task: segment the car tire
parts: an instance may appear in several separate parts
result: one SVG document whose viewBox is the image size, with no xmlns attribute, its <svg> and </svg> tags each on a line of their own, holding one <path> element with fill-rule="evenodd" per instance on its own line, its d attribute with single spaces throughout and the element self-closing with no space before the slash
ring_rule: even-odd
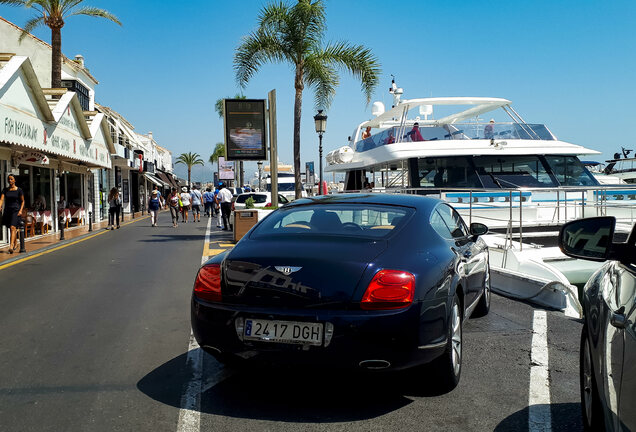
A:
<svg viewBox="0 0 636 432">
<path fill-rule="evenodd" d="M 432 365 L 439 381 L 440 388 L 446 391 L 451 391 L 458 385 L 461 375 L 463 344 L 462 321 L 462 313 L 460 307 L 461 306 L 457 294 L 455 294 L 451 304 L 448 325 L 446 349 L 442 355 L 435 360 Z"/>
<path fill-rule="evenodd" d="M 591 348 L 589 344 L 587 325 L 584 325 L 581 336 L 580 351 L 580 382 L 581 404 L 583 423 L 585 431 L 599 431 L 604 429 L 604 416 L 596 382 L 592 360 Z"/>
<path fill-rule="evenodd" d="M 489 313 L 491 300 L 491 286 L 490 269 L 486 273 L 484 284 L 484 292 L 481 297 L 476 307 L 473 312 L 471 317 L 481 317 L 485 316 Z"/>
</svg>

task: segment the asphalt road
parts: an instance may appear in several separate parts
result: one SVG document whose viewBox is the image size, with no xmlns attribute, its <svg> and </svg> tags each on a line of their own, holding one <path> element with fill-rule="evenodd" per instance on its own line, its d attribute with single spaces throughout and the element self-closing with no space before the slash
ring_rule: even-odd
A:
<svg viewBox="0 0 636 432">
<path fill-rule="evenodd" d="M 180 422 L 185 393 L 197 373 L 187 360 L 190 335 L 189 306 L 192 284 L 204 250 L 206 224 L 181 224 L 176 230 L 170 226 L 168 213 L 161 213 L 158 228 L 151 228 L 147 219 L 0 271 L 0 431 L 177 431 L 194 430 Z M 533 327 L 532 318 L 535 307 L 494 295 L 490 315 L 469 321 L 464 328 L 464 365 L 460 385 L 451 393 L 441 394 L 431 389 L 429 381 L 413 382 L 398 376 L 303 369 L 236 371 L 223 368 L 210 356 L 203 354 L 200 408 L 195 414 L 195 429 L 206 431 L 272 430 L 347 431 L 403 430 L 430 431 L 528 431 L 528 407 Z M 581 431 L 578 385 L 578 346 L 581 324 L 556 312 L 547 312 L 551 427 L 555 431 Z M 219 240 L 219 233 L 213 226 L 211 240 Z"/>
</svg>

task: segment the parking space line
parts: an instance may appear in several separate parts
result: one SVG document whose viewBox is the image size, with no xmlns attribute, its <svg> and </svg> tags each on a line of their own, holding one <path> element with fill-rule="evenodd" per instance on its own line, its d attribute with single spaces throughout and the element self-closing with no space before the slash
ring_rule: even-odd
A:
<svg viewBox="0 0 636 432">
<path fill-rule="evenodd" d="M 547 315 L 545 311 L 535 310 L 533 318 L 533 329 L 529 394 L 529 432 L 551 432 L 551 427 L 550 396 L 549 365 L 547 337 Z"/>
<path fill-rule="evenodd" d="M 203 386 L 203 351 L 199 346 L 191 330 L 186 361 L 186 368 L 191 372 L 191 378 L 186 387 L 181 399 L 181 405 L 177 427 L 177 432 L 200 432 L 201 428 L 201 394 L 211 388 L 231 375 L 231 372 L 218 363 L 217 369 L 210 374 L 205 383 L 205 389 Z M 227 249 L 210 249 L 211 245 L 218 242 L 210 242 L 212 222 L 212 218 L 209 218 L 206 230 L 201 264 L 207 261 L 210 257 Z M 230 243 L 229 247 L 234 247 Z"/>
</svg>

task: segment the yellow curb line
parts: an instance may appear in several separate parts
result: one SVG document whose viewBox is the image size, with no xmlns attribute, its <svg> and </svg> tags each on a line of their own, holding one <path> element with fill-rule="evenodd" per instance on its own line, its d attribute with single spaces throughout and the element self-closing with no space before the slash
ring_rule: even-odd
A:
<svg viewBox="0 0 636 432">
<path fill-rule="evenodd" d="M 31 255 L 23 258 L 0 266 L 0 270 L 14 266 L 14 265 L 22 263 L 49 253 L 54 252 L 79 243 L 96 237 L 102 235 L 106 233 L 111 230 L 104 229 L 103 231 L 97 233 L 66 244 L 61 246 Z M 136 220 L 131 221 L 121 224 L 124 226 L 149 218 L 149 216 L 145 216 Z"/>
</svg>

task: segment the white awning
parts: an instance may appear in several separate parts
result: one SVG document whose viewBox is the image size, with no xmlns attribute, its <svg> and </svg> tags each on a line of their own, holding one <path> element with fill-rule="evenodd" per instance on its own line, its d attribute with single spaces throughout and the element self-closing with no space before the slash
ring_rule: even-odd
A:
<svg viewBox="0 0 636 432">
<path fill-rule="evenodd" d="M 144 176 L 152 183 L 158 186 L 163 187 L 162 183 L 160 183 L 158 179 L 155 178 L 155 177 L 148 173 L 144 173 Z"/>
</svg>

